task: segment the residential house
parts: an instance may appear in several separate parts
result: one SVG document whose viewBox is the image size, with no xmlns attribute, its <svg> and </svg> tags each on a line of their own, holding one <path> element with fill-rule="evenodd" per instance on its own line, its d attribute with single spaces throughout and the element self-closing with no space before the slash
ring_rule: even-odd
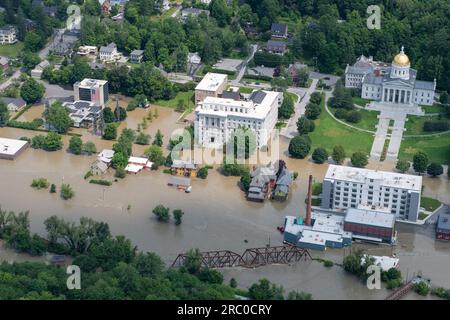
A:
<svg viewBox="0 0 450 320">
<path fill-rule="evenodd" d="M 73 122 L 73 127 L 88 127 L 91 125 L 95 125 L 101 117 L 102 107 L 95 105 L 95 103 L 88 101 L 78 101 L 71 102 L 66 102 L 62 105 L 66 107 L 71 111 L 69 115 Z"/>
<path fill-rule="evenodd" d="M 284 55 L 287 50 L 287 43 L 282 41 L 270 40 L 267 42 L 267 46 L 266 49 L 269 53 L 281 55 Z"/>
<path fill-rule="evenodd" d="M 293 176 L 291 172 L 284 166 L 280 169 L 280 170 L 277 176 L 277 180 L 272 195 L 272 199 L 280 201 L 286 201 L 289 194 L 290 185 L 291 185 L 293 180 Z"/>
<path fill-rule="evenodd" d="M 194 161 L 189 161 L 185 160 L 175 159 L 172 164 L 171 169 L 173 175 L 175 175 L 187 177 L 196 177 L 199 169 L 199 164 Z"/>
<path fill-rule="evenodd" d="M 106 173 L 106 172 L 108 168 L 108 164 L 105 163 L 101 161 L 98 160 L 91 164 L 90 171 L 95 175 L 100 176 Z"/>
<path fill-rule="evenodd" d="M 273 23 L 271 27 L 271 33 L 272 37 L 279 38 L 287 38 L 288 34 L 288 26 L 284 24 L 274 23 Z"/>
<path fill-rule="evenodd" d="M 100 49 L 99 54 L 99 58 L 101 62 L 107 63 L 111 63 L 116 62 L 122 58 L 122 53 L 118 52 L 117 47 L 115 43 L 111 43 L 106 46 L 102 46 Z"/>
<path fill-rule="evenodd" d="M 80 46 L 78 49 L 78 50 L 77 54 L 81 56 L 85 56 L 92 55 L 97 56 L 98 54 L 98 48 L 95 46 Z"/>
<path fill-rule="evenodd" d="M 14 98 L 2 97 L 0 100 L 1 101 L 6 104 L 7 107 L 9 111 L 16 112 L 20 110 L 26 106 L 26 102 L 21 98 Z"/>
<path fill-rule="evenodd" d="M 135 50 L 131 52 L 130 57 L 130 61 L 133 63 L 141 63 L 143 59 L 144 55 L 144 51 L 142 50 Z"/>
<path fill-rule="evenodd" d="M 271 189 L 274 187 L 276 179 L 276 171 L 275 167 L 270 163 L 268 166 L 256 168 L 251 174 L 252 178 L 247 195 L 247 200 L 258 201 L 264 201 Z"/>
<path fill-rule="evenodd" d="M 202 14 L 205 14 L 208 18 L 210 15 L 210 11 L 197 8 L 189 7 L 191 8 L 186 8 L 181 11 L 181 16 L 183 20 L 185 20 L 190 16 L 198 17 L 199 16 Z"/>
<path fill-rule="evenodd" d="M 98 154 L 97 159 L 97 160 L 102 162 L 108 165 L 109 166 L 116 151 L 108 149 L 103 149 L 102 152 Z"/>
<path fill-rule="evenodd" d="M 2 56 L 0 56 L 0 68 L 4 71 L 8 69 L 9 67 L 9 62 L 10 62 L 9 58 Z"/>
<path fill-rule="evenodd" d="M 141 171 L 145 169 L 151 169 L 153 165 L 153 162 L 149 162 L 148 158 L 139 157 L 135 157 L 131 156 L 128 160 L 128 163 L 126 167 L 125 166 L 125 171 L 128 173 L 132 173 L 136 174 Z"/>
<path fill-rule="evenodd" d="M 201 64 L 201 60 L 202 62 L 200 55 L 196 52 L 194 53 L 188 53 L 188 63 L 193 65 L 197 65 Z"/>
<path fill-rule="evenodd" d="M 17 42 L 17 37 L 16 39 L 17 33 L 16 28 L 12 26 L 8 25 L 9 26 L 4 26 L 0 28 L 0 44 L 13 44 Z"/>
<path fill-rule="evenodd" d="M 45 68 L 49 67 L 50 65 L 50 63 L 46 60 L 42 61 L 31 71 L 31 76 L 34 78 L 40 79 Z"/>
</svg>

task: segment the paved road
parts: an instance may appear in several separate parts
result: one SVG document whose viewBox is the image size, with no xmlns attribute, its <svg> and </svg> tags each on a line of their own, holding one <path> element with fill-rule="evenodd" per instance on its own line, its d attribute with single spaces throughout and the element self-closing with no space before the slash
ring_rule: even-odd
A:
<svg viewBox="0 0 450 320">
<path fill-rule="evenodd" d="M 252 50 L 252 51 L 249 57 L 242 65 L 236 78 L 236 79 L 230 81 L 231 84 L 236 86 L 237 85 L 238 85 L 244 76 L 247 69 L 247 67 L 248 63 L 252 60 L 255 54 L 258 49 L 258 45 L 255 44 L 251 46 Z"/>
<path fill-rule="evenodd" d="M 21 73 L 21 71 L 20 70 L 16 70 L 11 77 L 1 84 L 0 85 L 0 91 L 4 90 L 5 89 L 10 85 L 12 84 L 14 80 L 19 78 Z"/>
<path fill-rule="evenodd" d="M 391 136 L 390 141 L 387 152 L 386 158 L 389 160 L 397 160 L 398 155 L 403 135 L 406 118 L 406 115 L 401 113 L 396 113 L 398 114 L 393 115 L 394 123 Z"/>
<path fill-rule="evenodd" d="M 390 120 L 390 118 L 380 114 L 379 117 L 379 122 L 377 126 L 377 129 L 371 151 L 370 155 L 371 159 L 379 161 L 383 151 L 383 149 L 387 136 Z"/>
<path fill-rule="evenodd" d="M 288 138 L 294 138 L 297 134 L 297 126 L 296 124 L 298 120 L 305 112 L 306 106 L 310 99 L 311 94 L 315 91 L 317 83 L 318 83 L 318 79 L 313 79 L 310 87 L 306 89 L 302 88 L 289 88 L 288 91 L 289 92 L 297 94 L 299 98 L 295 105 L 295 114 L 290 118 L 286 127 L 281 130 L 280 134 Z"/>
</svg>

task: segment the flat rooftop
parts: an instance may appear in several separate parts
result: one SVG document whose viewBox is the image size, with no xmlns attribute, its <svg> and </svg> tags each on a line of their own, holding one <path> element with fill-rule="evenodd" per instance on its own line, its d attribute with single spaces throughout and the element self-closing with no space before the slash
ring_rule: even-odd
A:
<svg viewBox="0 0 450 320">
<path fill-rule="evenodd" d="M 17 154 L 28 142 L 23 140 L 19 140 L 6 138 L 0 138 L 0 155 L 13 156 Z"/>
<path fill-rule="evenodd" d="M 237 71 L 238 68 L 242 65 L 243 61 L 244 60 L 236 59 L 230 59 L 227 58 L 219 60 L 215 65 L 214 63 L 213 68 L 230 71 Z"/>
<path fill-rule="evenodd" d="M 391 172 L 381 171 L 359 168 L 342 166 L 334 165 L 330 165 L 324 179 L 329 180 L 339 180 L 348 182 L 363 183 L 368 183 L 372 180 L 378 180 L 382 186 L 412 190 L 421 192 L 422 182 L 422 176 L 409 175 Z"/>
<path fill-rule="evenodd" d="M 349 208 L 345 218 L 345 222 L 380 227 L 389 228 L 393 228 L 395 224 L 395 220 L 396 218 L 395 214 L 383 212 L 372 210 L 357 208 Z"/>
<path fill-rule="evenodd" d="M 450 231 L 450 214 L 440 214 L 439 216 L 437 228 L 442 230 L 442 229 Z"/>
<path fill-rule="evenodd" d="M 87 87 L 91 88 L 102 85 L 104 85 L 108 82 L 106 80 L 90 79 L 86 78 L 79 82 L 78 83 L 79 86 L 83 87 Z"/>
<path fill-rule="evenodd" d="M 212 73 L 207 73 L 197 86 L 195 90 L 210 91 L 217 91 L 220 86 L 225 82 L 227 81 L 228 77 L 226 74 Z"/>
</svg>

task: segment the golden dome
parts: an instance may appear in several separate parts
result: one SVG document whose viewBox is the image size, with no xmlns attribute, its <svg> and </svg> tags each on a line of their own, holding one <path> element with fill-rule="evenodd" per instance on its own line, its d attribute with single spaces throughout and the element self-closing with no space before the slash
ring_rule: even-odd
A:
<svg viewBox="0 0 450 320">
<path fill-rule="evenodd" d="M 404 53 L 404 47 L 402 47 L 401 52 L 395 56 L 394 61 L 393 59 L 393 64 L 395 64 L 399 66 L 408 66 L 410 65 L 410 61 L 408 56 Z"/>
</svg>

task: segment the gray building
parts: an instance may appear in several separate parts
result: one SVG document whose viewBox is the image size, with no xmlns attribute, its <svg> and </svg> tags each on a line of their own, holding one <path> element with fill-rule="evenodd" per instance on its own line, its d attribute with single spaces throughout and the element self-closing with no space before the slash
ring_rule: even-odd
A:
<svg viewBox="0 0 450 320">
<path fill-rule="evenodd" d="M 130 61 L 133 63 L 141 63 L 143 59 L 144 55 L 144 51 L 142 50 L 135 50 L 130 53 Z"/>
<path fill-rule="evenodd" d="M 281 55 L 284 55 L 287 49 L 287 43 L 282 41 L 269 40 L 267 43 L 267 45 L 266 49 L 269 53 Z"/>
<path fill-rule="evenodd" d="M 388 210 L 398 218 L 414 222 L 417 220 L 419 212 L 422 183 L 422 177 L 410 175 L 364 169 L 344 166 L 330 165 L 324 179 L 323 184 L 321 207 L 325 209 L 341 210 L 343 211 L 349 208 L 354 208 L 365 207 L 374 210 L 384 211 Z"/>
</svg>

